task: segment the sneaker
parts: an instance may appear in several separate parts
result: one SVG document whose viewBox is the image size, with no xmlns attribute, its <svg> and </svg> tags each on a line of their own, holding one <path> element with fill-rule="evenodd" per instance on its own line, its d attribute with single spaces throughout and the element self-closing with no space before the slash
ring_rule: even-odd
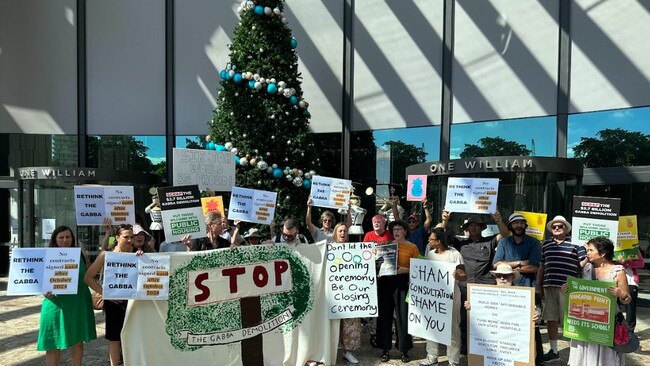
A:
<svg viewBox="0 0 650 366">
<path fill-rule="evenodd" d="M 349 351 L 343 354 L 343 358 L 348 362 L 352 364 L 358 364 L 359 362 L 357 358 L 350 352 Z"/>
<path fill-rule="evenodd" d="M 543 356 L 542 361 L 544 363 L 550 363 L 555 362 L 559 360 L 559 354 L 555 352 L 551 349 Z"/>
</svg>

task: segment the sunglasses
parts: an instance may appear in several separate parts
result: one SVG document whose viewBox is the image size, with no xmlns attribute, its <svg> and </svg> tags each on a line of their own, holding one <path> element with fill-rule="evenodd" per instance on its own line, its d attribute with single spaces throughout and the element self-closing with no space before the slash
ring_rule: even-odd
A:
<svg viewBox="0 0 650 366">
<path fill-rule="evenodd" d="M 511 276 L 513 276 L 513 274 L 508 274 L 496 273 L 495 276 L 497 278 L 507 278 Z"/>
<path fill-rule="evenodd" d="M 413 223 L 417 223 L 417 221 L 413 220 L 410 220 L 406 221 L 410 224 Z"/>
<path fill-rule="evenodd" d="M 558 224 L 556 225 L 552 225 L 551 228 L 554 229 L 561 229 L 565 227 L 566 226 L 562 224 Z"/>
</svg>

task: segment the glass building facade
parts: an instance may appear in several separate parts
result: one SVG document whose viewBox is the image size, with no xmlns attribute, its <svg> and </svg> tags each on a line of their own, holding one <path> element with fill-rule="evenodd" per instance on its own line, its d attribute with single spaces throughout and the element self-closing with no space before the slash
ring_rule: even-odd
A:
<svg viewBox="0 0 650 366">
<path fill-rule="evenodd" d="M 311 129 L 318 137 L 322 175 L 352 179 L 365 207 L 374 210 L 378 199 L 360 194 L 369 186 L 381 197 L 389 196 L 392 188 L 402 197 L 406 167 L 419 163 L 480 156 L 517 155 L 581 159 L 613 130 L 621 130 L 617 136 L 649 138 L 650 130 L 650 44 L 644 38 L 650 31 L 650 17 L 640 1 L 622 0 L 615 3 L 589 1 L 427 0 L 390 1 L 358 0 L 311 2 L 287 0 L 285 14 L 296 39 L 304 92 L 312 115 Z M 48 187 L 28 189 L 17 178 L 18 168 L 40 166 L 95 167 L 157 176 L 158 183 L 169 180 L 172 147 L 201 147 L 219 95 L 218 71 L 228 62 L 228 45 L 238 18 L 236 1 L 202 0 L 191 5 L 172 1 L 65 1 L 50 2 L 9 0 L 0 3 L 0 188 L 6 194 L 0 203 L 10 227 L 9 235 L 0 236 L 0 242 L 17 242 L 18 222 L 27 220 L 21 207 L 28 197 L 35 215 L 68 224 L 74 220 L 44 207 L 71 207 L 64 191 L 45 196 L 40 191 L 61 185 L 55 181 L 38 183 Z M 650 178 L 645 172 L 650 163 L 646 154 L 627 161 L 611 156 L 631 154 L 628 150 L 610 153 L 609 158 L 585 167 L 582 194 L 622 198 L 622 214 L 638 214 L 642 240 L 648 241 L 650 213 L 640 202 L 646 201 Z M 567 182 L 567 194 L 572 194 L 571 177 L 548 177 L 525 180 L 532 193 L 525 200 L 532 209 L 540 209 L 547 182 Z M 150 199 L 144 189 L 150 180 L 142 178 L 141 212 Z M 504 189 L 500 194 L 516 202 L 516 189 Z M 499 176 L 506 187 L 518 178 L 514 175 Z M 428 190 L 436 191 L 443 182 L 433 179 Z M 506 215 L 517 205 L 505 203 L 502 214 Z M 29 245 L 41 245 L 44 239 L 37 235 Z M 405 203 L 407 210 L 418 212 L 418 206 Z M 611 169 L 624 169 L 625 174 L 611 173 Z M 21 226 L 26 231 L 40 228 Z"/>
</svg>

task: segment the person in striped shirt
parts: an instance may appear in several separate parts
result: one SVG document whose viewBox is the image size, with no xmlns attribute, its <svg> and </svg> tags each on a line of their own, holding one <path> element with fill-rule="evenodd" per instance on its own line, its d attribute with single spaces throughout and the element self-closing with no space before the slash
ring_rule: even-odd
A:
<svg viewBox="0 0 650 366">
<path fill-rule="evenodd" d="M 571 243 L 569 235 L 572 225 L 562 216 L 558 215 L 546 225 L 546 229 L 551 232 L 552 237 L 542 243 L 542 255 L 538 274 L 536 291 L 543 299 L 543 309 L 542 318 L 546 321 L 550 344 L 550 351 L 544 355 L 543 361 L 547 363 L 559 360 L 557 344 L 558 336 L 558 322 L 562 321 L 565 304 L 564 294 L 561 290 L 562 285 L 566 283 L 568 276 L 580 276 L 581 264 L 586 257 L 585 246 Z"/>
</svg>

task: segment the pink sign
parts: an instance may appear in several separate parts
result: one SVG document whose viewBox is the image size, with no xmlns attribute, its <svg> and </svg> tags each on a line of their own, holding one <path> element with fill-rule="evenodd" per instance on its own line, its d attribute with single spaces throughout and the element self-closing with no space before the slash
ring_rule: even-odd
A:
<svg viewBox="0 0 650 366">
<path fill-rule="evenodd" d="M 426 196 L 427 186 L 427 175 L 408 175 L 407 194 L 407 201 L 420 201 Z"/>
</svg>

